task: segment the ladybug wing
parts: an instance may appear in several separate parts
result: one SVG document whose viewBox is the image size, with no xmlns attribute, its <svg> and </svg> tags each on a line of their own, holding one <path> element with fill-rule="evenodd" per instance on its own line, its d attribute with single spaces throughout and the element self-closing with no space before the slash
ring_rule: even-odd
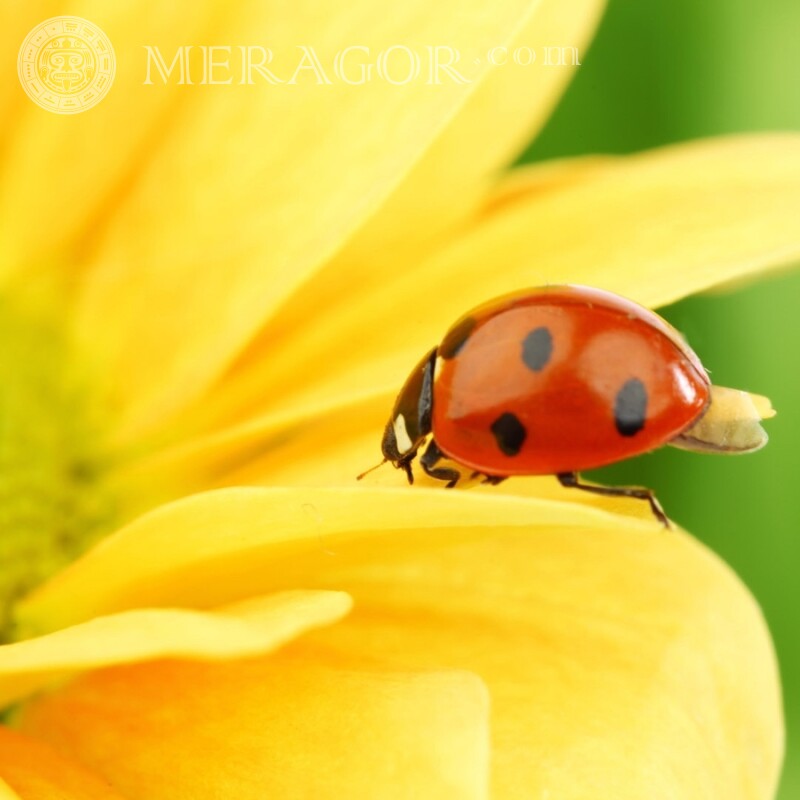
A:
<svg viewBox="0 0 800 800">
<path fill-rule="evenodd" d="M 570 287 L 560 287 L 563 292 L 537 292 L 481 309 L 452 328 L 468 331 L 457 347 L 440 348 L 434 392 L 433 432 L 440 449 L 454 460 L 476 470 L 494 475 L 543 474 L 578 471 L 604 465 L 659 447 L 685 430 L 702 414 L 708 402 L 708 380 L 696 357 L 663 320 L 650 311 L 611 295 L 611 304 L 577 296 Z"/>
</svg>

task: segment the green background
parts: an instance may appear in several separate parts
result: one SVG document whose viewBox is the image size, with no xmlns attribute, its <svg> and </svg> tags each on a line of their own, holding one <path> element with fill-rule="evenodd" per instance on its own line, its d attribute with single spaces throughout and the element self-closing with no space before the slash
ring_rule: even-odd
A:
<svg viewBox="0 0 800 800">
<path fill-rule="evenodd" d="M 800 798 L 800 650 L 797 615 L 800 610 L 800 479 L 797 468 L 800 449 L 800 271 L 767 278 L 735 292 L 693 297 L 661 312 L 687 337 L 718 383 L 770 395 L 779 415 L 767 424 L 771 439 L 767 449 L 749 456 L 724 458 L 686 453 L 669 448 L 595 473 L 590 477 L 606 482 L 643 484 L 654 487 L 671 516 L 709 545 L 736 569 L 760 601 L 775 640 L 781 665 L 788 730 L 787 756 L 779 798 L 786 800 Z M 581 55 L 582 67 L 548 126 L 524 155 L 524 161 L 595 152 L 624 153 L 698 137 L 757 130 L 800 130 L 800 4 L 795 0 L 772 0 L 758 4 L 737 0 L 612 0 L 591 49 Z"/>
</svg>

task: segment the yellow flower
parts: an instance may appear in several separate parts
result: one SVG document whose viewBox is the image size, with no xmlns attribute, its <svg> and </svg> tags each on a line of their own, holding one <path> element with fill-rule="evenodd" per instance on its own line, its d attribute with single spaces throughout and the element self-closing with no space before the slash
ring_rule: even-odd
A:
<svg viewBox="0 0 800 800">
<path fill-rule="evenodd" d="M 196 42 L 268 43 L 282 68 L 309 42 L 327 66 L 342 47 L 365 44 L 375 55 L 398 43 L 419 51 L 441 43 L 471 55 L 504 46 L 586 42 L 601 10 L 596 0 L 407 1 L 391 6 L 355 0 L 344 11 L 301 0 L 278 12 L 262 3 L 142 3 L 85 3 L 81 13 L 104 29 L 119 54 L 116 85 L 92 111 L 66 119 L 34 107 L 9 80 L 2 84 L 4 174 L 0 199 L 3 494 L 2 595 L 20 640 L 0 647 L 0 698 L 10 726 L 0 729 L 0 796 L 31 798 L 465 797 L 766 798 L 774 793 L 783 745 L 778 680 L 769 637 L 757 605 L 727 567 L 684 532 L 665 533 L 638 503 L 578 496 L 549 479 L 514 479 L 500 487 L 448 492 L 384 469 L 357 486 L 352 477 L 373 461 L 392 398 L 410 368 L 453 318 L 477 302 L 519 287 L 565 281 L 601 286 L 652 306 L 796 261 L 800 252 L 795 210 L 800 196 L 800 138 L 786 135 L 748 136 L 685 145 L 627 158 L 588 158 L 499 172 L 542 122 L 572 70 L 488 66 L 486 58 L 462 58 L 464 81 L 320 85 L 307 73 L 293 85 L 143 86 L 143 43 L 167 53 Z M 11 52 L 34 24 L 66 8 L 34 2 L 2 19 L 3 52 Z"/>
</svg>

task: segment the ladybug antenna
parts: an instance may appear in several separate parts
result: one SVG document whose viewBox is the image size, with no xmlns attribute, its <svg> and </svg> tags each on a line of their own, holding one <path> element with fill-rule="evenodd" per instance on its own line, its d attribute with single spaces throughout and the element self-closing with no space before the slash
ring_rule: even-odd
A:
<svg viewBox="0 0 800 800">
<path fill-rule="evenodd" d="M 371 472 L 377 469 L 387 462 L 389 460 L 385 457 L 381 462 L 366 470 L 360 474 L 355 479 L 360 480 L 365 476 Z"/>
</svg>

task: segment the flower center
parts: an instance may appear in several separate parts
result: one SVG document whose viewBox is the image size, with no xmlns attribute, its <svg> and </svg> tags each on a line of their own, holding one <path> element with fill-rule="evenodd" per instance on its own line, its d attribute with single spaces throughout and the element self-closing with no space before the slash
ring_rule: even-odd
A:
<svg viewBox="0 0 800 800">
<path fill-rule="evenodd" d="M 26 302 L 15 293 L 13 297 L 0 295 L 0 642 L 13 638 L 12 613 L 15 600 L 81 554 L 110 524 L 115 509 L 110 493 L 103 489 L 101 464 L 97 456 L 98 428 L 89 409 L 87 389 L 72 359 L 57 315 L 42 311 L 42 304 Z"/>
</svg>

